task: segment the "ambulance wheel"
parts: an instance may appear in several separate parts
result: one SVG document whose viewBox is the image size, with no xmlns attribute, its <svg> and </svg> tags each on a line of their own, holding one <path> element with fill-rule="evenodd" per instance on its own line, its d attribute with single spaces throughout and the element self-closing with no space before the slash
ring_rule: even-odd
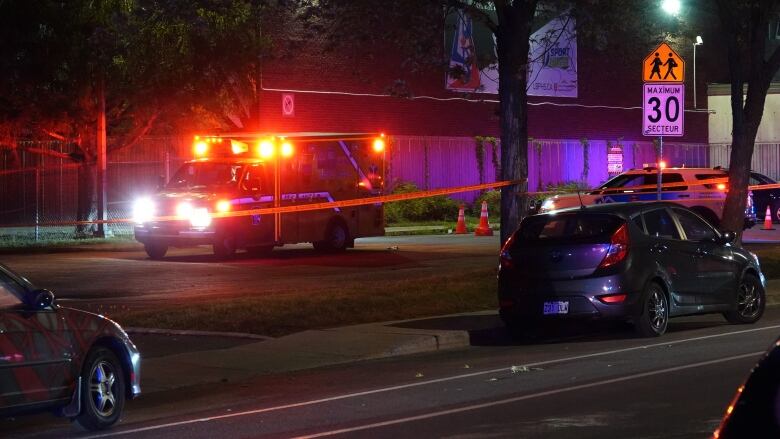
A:
<svg viewBox="0 0 780 439">
<path fill-rule="evenodd" d="M 247 253 L 254 257 L 265 257 L 270 256 L 274 248 L 274 245 L 265 245 L 263 246 L 257 246 L 247 247 Z"/>
<path fill-rule="evenodd" d="M 223 260 L 232 258 L 235 254 L 236 250 L 235 239 L 231 236 L 223 236 L 213 243 L 213 252 L 217 259 Z"/>
<path fill-rule="evenodd" d="M 331 252 L 337 252 L 344 251 L 347 247 L 349 243 L 349 234 L 345 225 L 339 222 L 332 222 L 327 229 L 324 240 L 314 242 L 313 245 L 316 251 Z"/>
<path fill-rule="evenodd" d="M 144 245 L 144 249 L 147 254 L 151 259 L 155 260 L 159 260 L 163 258 L 167 252 L 168 246 L 164 244 L 154 243 L 148 243 Z"/>
</svg>

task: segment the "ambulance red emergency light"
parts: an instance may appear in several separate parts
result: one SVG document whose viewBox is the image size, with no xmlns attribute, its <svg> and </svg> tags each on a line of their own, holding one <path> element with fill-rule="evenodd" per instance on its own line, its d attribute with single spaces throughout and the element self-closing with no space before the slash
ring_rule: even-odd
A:
<svg viewBox="0 0 780 439">
<path fill-rule="evenodd" d="M 355 238 L 384 235 L 383 205 L 373 203 L 364 205 L 292 212 L 260 214 L 241 213 L 259 209 L 312 204 L 379 196 L 383 192 L 387 138 L 381 134 L 310 133 L 266 134 L 240 133 L 214 136 L 196 136 L 193 142 L 194 159 L 185 162 L 157 194 L 136 200 L 133 210 L 136 239 L 143 244 L 149 257 L 157 259 L 163 258 L 169 247 L 211 245 L 219 258 L 228 258 L 241 248 L 258 255 L 266 254 L 276 246 L 310 241 L 318 251 L 340 251 L 353 246 Z"/>
</svg>

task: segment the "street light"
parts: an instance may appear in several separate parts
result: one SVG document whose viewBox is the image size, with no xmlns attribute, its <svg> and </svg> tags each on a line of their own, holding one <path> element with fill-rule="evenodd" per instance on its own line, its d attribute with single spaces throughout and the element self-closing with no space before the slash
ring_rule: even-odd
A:
<svg viewBox="0 0 780 439">
<path fill-rule="evenodd" d="M 681 4 L 679 0 L 663 0 L 661 4 L 661 8 L 667 13 L 671 15 L 675 16 L 679 14 L 681 8 Z"/>
<path fill-rule="evenodd" d="M 695 40 L 693 44 L 693 91 L 694 105 L 694 109 L 697 109 L 697 101 L 696 84 L 697 86 L 696 79 L 696 47 L 703 44 L 702 36 L 696 36 Z"/>
</svg>

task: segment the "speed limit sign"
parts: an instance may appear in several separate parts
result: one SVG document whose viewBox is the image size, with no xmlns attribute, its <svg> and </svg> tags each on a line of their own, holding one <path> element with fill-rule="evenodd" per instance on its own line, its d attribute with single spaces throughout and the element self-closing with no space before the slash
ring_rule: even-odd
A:
<svg viewBox="0 0 780 439">
<path fill-rule="evenodd" d="M 684 84 L 656 83 L 645 83 L 643 95 L 643 127 L 642 131 L 644 136 L 684 136 Z"/>
</svg>

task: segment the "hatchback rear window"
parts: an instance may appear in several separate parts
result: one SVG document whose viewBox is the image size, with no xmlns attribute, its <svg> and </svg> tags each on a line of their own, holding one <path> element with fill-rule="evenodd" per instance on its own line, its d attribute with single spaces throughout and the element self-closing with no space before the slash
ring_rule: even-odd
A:
<svg viewBox="0 0 780 439">
<path fill-rule="evenodd" d="M 577 242 L 581 241 L 588 242 L 596 240 L 608 239 L 624 221 L 617 216 L 606 214 L 574 213 L 567 214 L 545 215 L 530 216 L 523 222 L 517 238 L 520 243 L 550 241 Z"/>
</svg>

